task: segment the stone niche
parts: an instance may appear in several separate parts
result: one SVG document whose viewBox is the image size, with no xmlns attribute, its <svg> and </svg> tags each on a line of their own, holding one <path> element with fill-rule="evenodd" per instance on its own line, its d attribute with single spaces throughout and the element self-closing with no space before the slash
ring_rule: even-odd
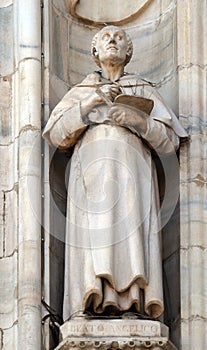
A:
<svg viewBox="0 0 207 350">
<path fill-rule="evenodd" d="M 56 350 L 68 350 L 91 349 L 109 350 L 114 349 L 118 350 L 121 349 L 125 350 L 136 349 L 151 349 L 156 350 L 160 349 L 171 350 L 176 350 L 176 348 L 169 340 L 169 332 L 167 326 L 157 321 L 133 319 L 106 319 L 108 320 L 80 319 L 76 319 L 68 321 L 63 325 L 61 326 L 60 337 L 60 343 Z"/>
<path fill-rule="evenodd" d="M 113 2 L 110 0 L 99 0 L 98 5 L 96 0 L 67 0 L 65 1 L 68 6 L 69 11 L 71 15 L 78 18 L 83 21 L 87 23 L 94 24 L 94 23 L 101 24 L 108 23 L 119 24 L 128 22 L 131 22 L 133 18 L 135 18 L 153 1 L 149 0 L 139 0 L 127 2 L 124 0 L 114 0 Z"/>
</svg>

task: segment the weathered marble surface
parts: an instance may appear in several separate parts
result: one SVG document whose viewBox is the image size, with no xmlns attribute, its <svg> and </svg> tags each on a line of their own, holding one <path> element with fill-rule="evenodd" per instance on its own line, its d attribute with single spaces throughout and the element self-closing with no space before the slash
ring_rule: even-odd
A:
<svg viewBox="0 0 207 350">
<path fill-rule="evenodd" d="M 15 142 L 15 127 L 16 123 L 13 115 L 14 93 L 14 41 L 13 2 L 8 0 L 0 1 L 0 113 L 1 117 L 0 124 L 0 157 L 1 161 L 0 178 L 0 350 L 11 350 L 16 349 L 16 342 L 17 320 L 18 314 L 17 310 L 18 300 L 18 290 L 17 286 L 18 274 L 17 233 L 17 210 L 18 196 L 16 183 L 17 169 L 17 142 Z"/>
<path fill-rule="evenodd" d="M 4 76 L 12 73 L 14 69 L 14 57 L 13 53 L 14 41 L 13 32 L 14 28 L 13 17 L 13 10 L 12 1 L 4 0 L 0 2 L 0 74 Z"/>
</svg>

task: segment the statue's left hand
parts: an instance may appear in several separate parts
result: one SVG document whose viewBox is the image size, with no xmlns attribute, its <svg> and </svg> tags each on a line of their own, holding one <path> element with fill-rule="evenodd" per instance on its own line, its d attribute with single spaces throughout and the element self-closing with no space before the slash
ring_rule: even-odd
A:
<svg viewBox="0 0 207 350">
<path fill-rule="evenodd" d="M 147 131 L 147 119 L 149 116 L 145 113 L 140 110 L 132 108 L 131 108 L 127 106 L 117 104 L 111 108 L 109 112 L 109 116 L 112 121 L 121 126 L 129 126 L 134 127 L 139 129 L 140 131 L 145 132 Z"/>
</svg>

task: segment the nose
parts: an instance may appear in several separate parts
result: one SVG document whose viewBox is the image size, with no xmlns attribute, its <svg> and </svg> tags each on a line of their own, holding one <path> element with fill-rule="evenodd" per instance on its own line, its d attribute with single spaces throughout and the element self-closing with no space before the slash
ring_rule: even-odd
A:
<svg viewBox="0 0 207 350">
<path fill-rule="evenodd" d="M 113 33 L 110 37 L 109 42 L 112 43 L 116 43 L 115 37 Z"/>
</svg>

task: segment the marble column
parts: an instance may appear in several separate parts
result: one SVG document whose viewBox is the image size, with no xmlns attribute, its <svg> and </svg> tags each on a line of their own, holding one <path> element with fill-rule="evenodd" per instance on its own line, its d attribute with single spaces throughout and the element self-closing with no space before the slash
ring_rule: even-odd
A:
<svg viewBox="0 0 207 350">
<path fill-rule="evenodd" d="M 5 350 L 14 350 L 21 349 L 36 350 L 41 349 L 41 220 L 40 212 L 41 200 L 40 172 L 41 168 L 41 81 L 41 3 L 37 0 L 0 0 L 0 112 L 1 116 L 0 127 L 0 134 L 1 138 L 0 149 L 1 168 L 0 177 L 0 207 L 1 211 L 0 220 L 0 349 Z"/>
<path fill-rule="evenodd" d="M 17 63 L 16 88 L 15 93 L 17 94 L 16 113 L 18 120 L 19 155 L 18 159 L 19 177 L 19 200 L 18 204 L 19 216 L 18 249 L 19 249 L 18 268 L 18 349 L 37 350 L 41 349 L 41 2 L 38 0 L 25 0 L 19 1 L 15 0 L 15 13 L 17 36 L 17 42 L 15 47 Z"/>
<path fill-rule="evenodd" d="M 206 88 L 207 78 L 206 74 L 207 60 L 207 23 L 206 19 L 207 13 L 207 2 L 204 0 L 199 1 L 193 0 L 177 1 L 178 11 L 178 63 L 179 85 L 179 102 L 180 118 L 190 134 L 190 139 L 189 143 L 181 147 L 180 156 L 181 180 L 181 246 L 180 250 L 181 264 L 181 338 L 182 350 L 202 350 L 207 348 L 207 286 L 206 280 L 207 276 L 207 177 L 207 118 L 206 114 L 207 110 L 207 103 Z"/>
</svg>

